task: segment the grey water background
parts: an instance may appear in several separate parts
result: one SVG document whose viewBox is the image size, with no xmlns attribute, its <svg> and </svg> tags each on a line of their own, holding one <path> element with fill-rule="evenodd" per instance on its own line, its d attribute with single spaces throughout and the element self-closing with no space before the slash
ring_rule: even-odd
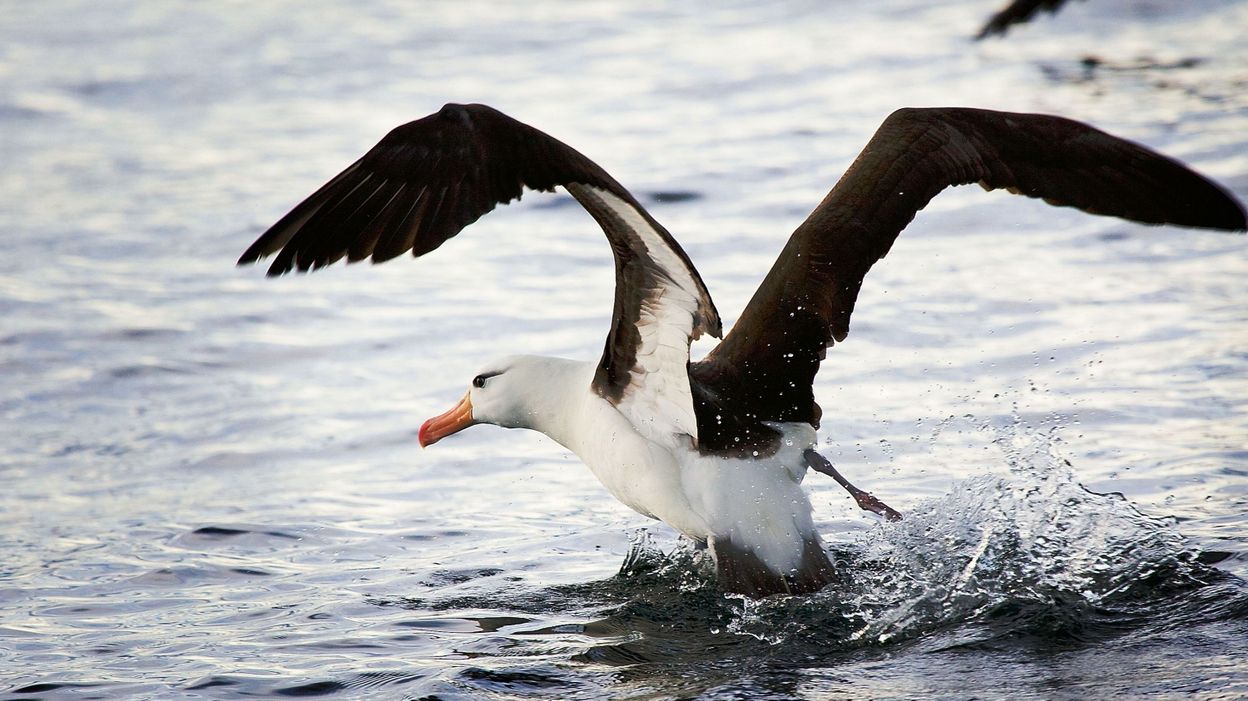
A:
<svg viewBox="0 0 1248 701">
<path fill-rule="evenodd" d="M 1163 150 L 1248 196 L 1248 2 L 1225 0 L 1081 2 L 990 43 L 968 41 L 997 0 L 738 3 L 376 2 L 59 2 L 6 4 L 0 23 L 0 604 L 0 698 L 15 698 L 714 698 L 1234 698 L 1248 695 L 1248 248 L 1243 236 L 1133 225 L 968 187 L 944 193 L 918 217 L 866 281 L 848 341 L 831 351 L 816 388 L 825 410 L 821 449 L 853 479 L 908 514 L 900 525 L 877 524 L 827 479 L 807 478 L 821 528 L 848 582 L 818 596 L 750 601 L 717 593 L 701 561 L 667 529 L 621 507 L 570 454 L 540 435 L 479 427 L 422 452 L 415 441 L 419 422 L 451 405 L 481 362 L 514 351 L 596 358 L 611 315 L 610 251 L 590 219 L 564 195 L 534 195 L 490 215 L 427 259 L 342 267 L 273 281 L 232 261 L 266 226 L 397 125 L 453 101 L 485 101 L 576 146 L 628 185 L 686 247 L 730 323 L 784 242 L 894 107 L 960 105 L 1066 114 Z"/>
</svg>

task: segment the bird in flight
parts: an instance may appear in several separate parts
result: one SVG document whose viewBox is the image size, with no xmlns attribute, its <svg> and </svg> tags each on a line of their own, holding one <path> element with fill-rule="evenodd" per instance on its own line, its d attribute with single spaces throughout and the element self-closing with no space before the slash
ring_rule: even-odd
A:
<svg viewBox="0 0 1248 701">
<path fill-rule="evenodd" d="M 244 252 L 239 265 L 274 255 L 268 275 L 313 270 L 343 259 L 385 261 L 410 251 L 414 257 L 428 254 L 487 212 L 532 190 L 566 189 L 600 225 L 614 254 L 616 285 L 612 319 L 601 358 L 591 361 L 513 355 L 485 363 L 454 408 L 423 423 L 417 438 L 425 447 L 478 423 L 541 431 L 576 454 L 619 501 L 642 514 L 663 521 L 710 551 L 722 588 L 752 596 L 815 591 L 838 579 L 813 523 L 811 502 L 800 485 L 809 468 L 833 477 L 866 509 L 893 520 L 901 515 L 843 478 L 815 448 L 821 413 L 811 386 L 828 347 L 845 340 L 862 279 L 919 211 L 945 187 L 970 183 L 1145 223 L 1244 231 L 1244 209 L 1222 188 L 1170 158 L 1078 122 L 1054 116 L 958 108 L 905 108 L 890 114 L 837 184 L 794 233 L 731 330 L 723 335 L 720 316 L 696 268 L 670 233 L 612 176 L 573 148 L 488 106 L 449 104 L 431 115 L 395 128 L 378 144 L 281 218 Z M 691 361 L 689 344 L 704 333 L 723 339 L 705 358 Z"/>
<path fill-rule="evenodd" d="M 1065 4 L 1066 0 L 1013 0 L 992 16 L 981 28 L 975 37 L 977 41 L 993 36 L 1004 36 L 1012 25 L 1026 23 L 1042 11 L 1055 13 Z"/>
</svg>

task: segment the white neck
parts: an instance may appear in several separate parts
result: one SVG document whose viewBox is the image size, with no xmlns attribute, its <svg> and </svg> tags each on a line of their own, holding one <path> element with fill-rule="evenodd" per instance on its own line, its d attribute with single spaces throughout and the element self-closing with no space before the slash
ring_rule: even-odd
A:
<svg viewBox="0 0 1248 701">
<path fill-rule="evenodd" d="M 592 395 L 591 384 L 596 367 L 594 363 L 550 357 L 526 357 L 522 375 L 511 389 L 515 403 L 513 409 L 494 423 L 502 426 L 537 430 L 575 452 L 583 435 L 583 415 L 586 399 Z"/>
</svg>

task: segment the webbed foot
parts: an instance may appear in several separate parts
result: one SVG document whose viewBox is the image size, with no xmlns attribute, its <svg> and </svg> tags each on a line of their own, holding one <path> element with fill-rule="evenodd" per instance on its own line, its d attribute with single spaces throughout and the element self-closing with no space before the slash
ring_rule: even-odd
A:
<svg viewBox="0 0 1248 701">
<path fill-rule="evenodd" d="M 902 520 L 902 514 L 880 501 L 877 497 L 854 486 L 839 473 L 829 461 L 812 448 L 808 448 L 804 453 L 808 466 L 821 473 L 828 475 L 849 492 L 861 509 L 880 515 L 889 522 L 896 522 Z"/>
</svg>

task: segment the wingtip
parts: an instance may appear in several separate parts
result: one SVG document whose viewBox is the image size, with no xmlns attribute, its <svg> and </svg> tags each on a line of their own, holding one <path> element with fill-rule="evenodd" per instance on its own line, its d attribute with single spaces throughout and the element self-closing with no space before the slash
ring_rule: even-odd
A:
<svg viewBox="0 0 1248 701">
<path fill-rule="evenodd" d="M 258 245 L 260 240 L 254 242 L 241 254 L 236 263 L 239 267 L 253 263 L 260 259 L 263 255 Z"/>
<path fill-rule="evenodd" d="M 1232 195 L 1218 187 L 1219 200 L 1215 211 L 1207 214 L 1197 225 L 1206 228 L 1218 230 L 1230 233 L 1242 234 L 1248 231 L 1248 212 L 1241 203 Z"/>
<path fill-rule="evenodd" d="M 1232 203 L 1237 211 L 1233 216 L 1234 221 L 1232 227 L 1228 230 L 1233 233 L 1243 234 L 1248 232 L 1248 213 L 1240 202 L 1232 199 Z"/>
<path fill-rule="evenodd" d="M 272 278 L 281 276 L 292 271 L 295 266 L 293 261 L 287 259 L 283 256 L 278 256 L 265 272 L 265 277 Z M 236 267 L 242 267 L 254 264 L 267 257 L 266 253 L 249 249 L 236 261 Z M 306 272 L 306 269 L 301 269 L 300 272 Z"/>
<path fill-rule="evenodd" d="M 285 260 L 279 256 L 266 271 L 265 276 L 269 278 L 279 277 L 290 272 L 294 267 L 293 261 L 289 260 Z"/>
</svg>

